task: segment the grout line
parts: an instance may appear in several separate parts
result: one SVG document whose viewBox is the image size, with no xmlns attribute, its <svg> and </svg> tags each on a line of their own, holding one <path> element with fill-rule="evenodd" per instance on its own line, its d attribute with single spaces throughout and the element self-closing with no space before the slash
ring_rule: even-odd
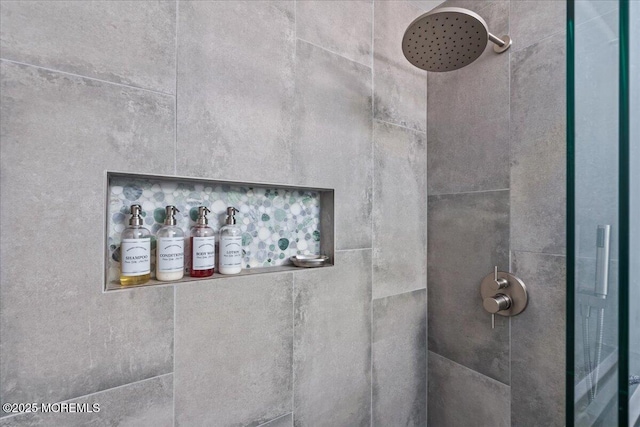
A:
<svg viewBox="0 0 640 427">
<path fill-rule="evenodd" d="M 291 404 L 292 424 L 293 422 L 295 407 L 295 354 L 294 350 L 295 344 L 295 279 L 296 275 L 292 273 L 292 336 L 291 355 L 292 389 L 291 400 Z"/>
<path fill-rule="evenodd" d="M 405 295 L 420 291 L 426 291 L 426 288 L 418 288 L 410 290 L 401 292 L 400 293 L 392 294 L 376 298 L 372 298 L 372 301 L 379 301 L 384 299 L 396 297 Z"/>
<path fill-rule="evenodd" d="M 391 122 L 379 119 L 374 118 L 373 120 L 376 122 L 382 123 L 383 124 L 387 124 L 396 127 L 411 131 L 415 133 L 417 133 L 424 134 L 426 137 L 426 130 L 422 130 L 410 128 L 406 126 Z"/>
<path fill-rule="evenodd" d="M 466 191 L 450 193 L 446 193 L 428 194 L 428 198 L 435 197 L 445 196 L 456 195 L 470 194 L 483 193 L 495 192 L 508 191 L 511 189 L 509 188 L 503 188 L 501 189 L 482 190 L 470 191 Z"/>
<path fill-rule="evenodd" d="M 371 50 L 370 54 L 371 72 L 371 108 L 372 118 L 375 119 L 375 71 L 374 67 L 375 49 L 375 1 L 371 1 L 371 24 L 372 22 L 371 31 Z"/>
<path fill-rule="evenodd" d="M 373 332 L 374 319 L 373 310 L 373 302 L 374 274 L 375 276 L 373 251 L 372 250 L 371 265 L 371 290 L 370 313 L 370 425 L 373 427 L 373 408 L 374 404 L 373 397 L 373 357 L 374 349 L 373 345 L 374 341 Z M 371 203 L 372 208 L 375 206 L 375 153 L 374 155 L 375 148 L 374 144 L 375 138 L 375 127 L 372 131 L 372 136 L 371 140 L 372 150 L 371 180 L 372 184 Z M 375 247 L 375 229 L 374 225 L 375 217 L 374 218 L 375 209 L 372 209 L 371 225 L 371 235 L 372 247 Z"/>
<path fill-rule="evenodd" d="M 565 257 L 566 259 L 566 254 L 559 254 L 542 252 L 534 251 L 523 250 L 515 249 L 511 248 L 510 251 L 512 253 L 523 253 L 541 255 L 551 256 L 558 257 Z"/>
<path fill-rule="evenodd" d="M 175 86 L 174 91 L 175 95 L 174 112 L 174 133 L 175 137 L 174 146 L 174 175 L 177 175 L 178 142 L 178 41 L 179 19 L 179 0 L 176 0 L 176 22 L 175 45 L 175 54 L 174 58 L 175 62 Z"/>
<path fill-rule="evenodd" d="M 367 65 L 355 60 L 351 58 L 349 58 L 341 54 L 321 46 L 304 39 L 297 37 L 297 40 L 301 41 L 310 45 L 311 45 L 328 52 L 340 57 L 354 63 L 371 69 L 372 67 L 371 65 Z"/>
<path fill-rule="evenodd" d="M 374 248 L 370 247 L 365 247 L 367 248 L 362 248 L 344 249 L 336 249 L 335 252 L 345 252 L 358 251 L 362 251 L 371 250 Z"/>
<path fill-rule="evenodd" d="M 0 62 L 5 62 L 19 65 L 44 70 L 50 72 L 57 73 L 78 78 L 80 78 L 103 83 L 116 86 L 143 91 L 160 95 L 175 97 L 175 95 L 173 94 L 162 92 L 140 87 L 119 83 L 82 75 L 72 73 L 50 68 L 4 58 L 0 58 Z"/>
<path fill-rule="evenodd" d="M 479 372 L 473 369 L 468 367 L 448 358 L 448 357 L 442 355 L 430 349 L 429 352 L 447 361 L 475 374 L 483 377 L 490 381 L 495 383 L 498 385 L 511 388 L 510 384 L 506 384 L 500 381 Z"/>
<path fill-rule="evenodd" d="M 291 356 L 291 415 L 291 426 L 293 426 L 295 421 L 295 369 L 296 365 L 295 360 L 295 337 L 296 333 L 295 322 L 295 296 L 296 282 L 295 284 L 296 274 L 292 272 L 292 333 Z M 298 43 L 297 32 L 297 27 L 298 23 L 297 18 L 297 6 L 298 0 L 294 0 L 294 59 L 293 63 L 294 71 L 294 93 L 297 85 L 297 47 Z M 292 164 L 292 171 L 293 169 L 293 157 L 290 161 Z M 335 262 L 335 253 L 334 255 L 334 264 Z"/>
<path fill-rule="evenodd" d="M 287 416 L 292 415 L 291 411 L 290 413 L 286 413 L 271 420 L 257 426 L 258 427 L 262 427 L 267 426 L 271 423 Z"/>
<path fill-rule="evenodd" d="M 507 144 L 509 172 L 509 188 L 511 188 L 513 168 L 511 167 L 512 151 L 512 141 L 511 137 L 512 133 L 511 120 L 512 120 L 511 109 L 511 91 L 512 69 L 512 63 L 513 53 L 509 49 L 507 58 L 508 80 L 507 84 L 508 88 L 508 96 L 507 100 L 508 106 L 508 136 Z M 509 234 L 508 245 L 508 263 L 507 267 L 509 272 L 513 271 L 512 266 L 513 260 L 511 246 L 511 231 L 513 212 L 513 203 L 510 202 L 514 194 L 510 192 L 509 197 L 509 206 L 508 229 Z M 508 324 L 509 372 L 509 384 L 512 384 L 512 338 L 511 317 L 508 317 Z M 508 5 L 507 22 L 507 34 L 511 34 L 511 20 L 512 6 L 510 1 Z M 511 423 L 511 401 L 512 399 L 510 387 L 509 392 L 509 423 Z"/>
<path fill-rule="evenodd" d="M 371 116 L 372 120 L 371 135 L 371 205 L 372 209 L 371 222 L 371 236 L 372 248 L 374 247 L 375 237 L 374 228 L 375 198 L 375 127 L 375 108 L 374 104 L 375 100 L 375 86 L 374 79 L 375 75 L 374 66 L 375 32 L 375 1 L 371 1 L 371 55 L 370 59 L 371 69 Z M 373 326 L 374 322 L 373 309 L 374 266 L 373 250 L 372 249 L 371 264 L 371 291 L 370 314 L 370 408 L 370 426 L 374 427 L 374 417 L 373 413 L 374 409 L 373 392 L 374 383 L 373 376 L 373 343 L 374 339 L 373 334 Z"/>
<path fill-rule="evenodd" d="M 158 379 L 171 375 L 173 375 L 173 371 L 168 373 L 162 374 L 128 383 L 98 391 L 84 395 L 74 397 L 64 400 L 54 402 L 51 404 L 57 404 L 71 402 L 77 400 L 99 395 L 104 393 L 118 390 L 123 388 Z M 2 421 L 18 416 L 26 414 L 34 413 L 36 412 L 22 412 L 18 413 L 13 413 L 10 415 L 0 417 L 0 421 Z"/>
</svg>

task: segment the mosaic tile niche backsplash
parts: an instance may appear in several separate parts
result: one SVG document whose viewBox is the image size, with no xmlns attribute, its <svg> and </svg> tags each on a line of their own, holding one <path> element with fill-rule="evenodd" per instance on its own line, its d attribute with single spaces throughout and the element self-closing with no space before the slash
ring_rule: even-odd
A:
<svg viewBox="0 0 640 427">
<path fill-rule="evenodd" d="M 152 232 L 152 278 L 155 264 L 155 234 L 162 226 L 165 219 L 165 206 L 175 205 L 180 212 L 176 215 L 177 225 L 181 227 L 188 239 L 190 229 L 195 223 L 199 205 L 210 208 L 209 224 L 216 232 L 225 224 L 227 206 L 232 206 L 239 210 L 236 216 L 237 225 L 242 229 L 243 268 L 267 267 L 289 264 L 289 257 L 298 254 L 320 254 L 320 194 L 313 191 L 211 183 L 196 183 L 147 178 L 111 177 L 109 181 L 107 221 L 108 268 L 107 279 L 109 283 L 119 283 L 120 262 L 120 233 L 128 226 L 130 207 L 134 203 L 142 206 L 145 227 Z M 185 244 L 185 266 L 190 264 L 190 251 Z"/>
</svg>

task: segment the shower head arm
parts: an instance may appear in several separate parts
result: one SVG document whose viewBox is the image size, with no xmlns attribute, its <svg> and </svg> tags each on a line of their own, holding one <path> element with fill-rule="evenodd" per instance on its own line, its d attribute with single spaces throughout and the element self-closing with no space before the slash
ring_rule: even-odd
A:
<svg viewBox="0 0 640 427">
<path fill-rule="evenodd" d="M 495 44 L 494 49 L 495 53 L 502 53 L 509 49 L 512 43 L 511 39 L 508 35 L 504 35 L 502 39 L 497 37 L 489 32 L 488 37 L 491 42 Z"/>
</svg>

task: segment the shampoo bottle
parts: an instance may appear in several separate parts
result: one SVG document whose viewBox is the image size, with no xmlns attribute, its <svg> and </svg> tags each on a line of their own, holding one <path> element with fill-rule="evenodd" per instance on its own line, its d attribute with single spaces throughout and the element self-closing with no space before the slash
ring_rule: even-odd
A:
<svg viewBox="0 0 640 427">
<path fill-rule="evenodd" d="M 156 278 L 161 281 L 171 281 L 181 279 L 184 275 L 184 233 L 181 228 L 176 225 L 175 213 L 179 212 L 175 206 L 166 206 L 166 218 L 163 227 L 158 230 L 157 235 L 157 249 Z"/>
<path fill-rule="evenodd" d="M 128 227 L 122 232 L 121 239 L 121 268 L 120 283 L 123 285 L 138 285 L 143 284 L 150 280 L 150 240 L 151 234 L 146 228 L 142 226 L 143 220 L 140 214 L 142 210 L 141 205 L 135 204 L 130 207 L 131 216 Z"/>
<path fill-rule="evenodd" d="M 191 256 L 190 277 L 208 277 L 213 275 L 215 264 L 215 234 L 213 229 L 208 226 L 208 220 L 206 216 L 210 211 L 207 207 L 201 205 L 198 209 L 198 218 L 195 226 L 191 228 L 190 238 Z"/>
<path fill-rule="evenodd" d="M 241 272 L 242 268 L 242 233 L 240 229 L 236 224 L 235 215 L 238 211 L 233 207 L 227 207 L 227 214 L 226 225 L 220 229 L 219 258 L 219 273 L 224 274 L 237 274 Z"/>
</svg>

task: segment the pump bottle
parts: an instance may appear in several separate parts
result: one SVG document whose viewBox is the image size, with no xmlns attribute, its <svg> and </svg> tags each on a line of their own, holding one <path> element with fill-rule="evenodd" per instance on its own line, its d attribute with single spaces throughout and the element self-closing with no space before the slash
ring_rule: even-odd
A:
<svg viewBox="0 0 640 427">
<path fill-rule="evenodd" d="M 129 221 L 129 226 L 123 230 L 121 237 L 121 268 L 120 283 L 125 286 L 130 285 L 138 285 L 143 284 L 149 281 L 151 276 L 150 263 L 151 258 L 150 249 L 150 239 L 151 235 L 148 229 L 142 226 L 143 220 L 140 214 L 142 210 L 141 205 L 135 204 L 130 206 L 131 217 Z"/>
<path fill-rule="evenodd" d="M 176 225 L 175 213 L 179 212 L 176 207 L 171 205 L 166 207 L 166 218 L 163 227 L 159 229 L 156 236 L 157 246 L 156 278 L 161 281 L 172 281 L 181 279 L 184 275 L 184 233 L 181 228 Z"/>
<path fill-rule="evenodd" d="M 220 229 L 219 260 L 219 273 L 224 274 L 237 274 L 241 272 L 242 268 L 242 233 L 240 228 L 234 224 L 236 224 L 235 214 L 238 212 L 236 208 L 228 206 L 227 211 L 226 225 Z"/>
<path fill-rule="evenodd" d="M 208 277 L 214 275 L 215 261 L 215 233 L 213 229 L 208 226 L 208 220 L 206 216 L 210 211 L 207 207 L 201 205 L 198 209 L 198 217 L 195 226 L 191 228 L 190 239 L 191 254 L 190 277 Z"/>
</svg>

